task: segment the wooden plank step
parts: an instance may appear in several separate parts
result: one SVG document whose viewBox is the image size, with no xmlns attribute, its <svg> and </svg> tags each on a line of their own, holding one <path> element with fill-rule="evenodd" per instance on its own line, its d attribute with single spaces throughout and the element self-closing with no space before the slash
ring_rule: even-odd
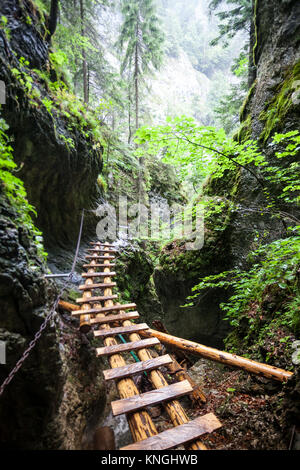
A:
<svg viewBox="0 0 300 470">
<path fill-rule="evenodd" d="M 115 244 L 109 244 L 105 242 L 106 243 L 98 242 L 90 242 L 91 245 L 98 245 L 96 246 L 100 245 L 102 246 L 115 248 Z"/>
<path fill-rule="evenodd" d="M 135 312 L 128 312 L 116 315 L 117 314 L 112 315 L 108 315 L 104 317 L 92 319 L 90 320 L 90 324 L 107 324 L 116 322 L 120 321 L 131 320 L 139 318 L 139 314 L 136 310 Z"/>
<path fill-rule="evenodd" d="M 111 336 L 115 336 L 121 334 L 129 334 L 140 331 L 144 330 L 149 329 L 148 325 L 144 323 L 140 324 L 135 324 L 131 326 L 122 327 L 107 329 L 100 330 L 94 331 L 94 336 L 97 337 L 101 337 L 103 338 Z"/>
<path fill-rule="evenodd" d="M 109 268 L 114 267 L 117 265 L 114 263 L 100 264 L 94 263 L 96 264 L 87 264 L 83 265 L 83 268 L 106 268 L 104 267 Z"/>
<path fill-rule="evenodd" d="M 115 259 L 115 256 L 108 256 L 98 255 L 96 256 L 88 255 L 84 258 L 88 259 L 97 260 L 111 260 Z"/>
<path fill-rule="evenodd" d="M 160 344 L 159 340 L 156 339 L 158 338 L 148 338 L 150 339 L 145 339 L 138 341 L 109 346 L 100 348 L 96 348 L 96 354 L 98 357 L 109 356 L 129 351 L 137 350 L 146 348 L 154 346 Z"/>
<path fill-rule="evenodd" d="M 134 303 L 130 303 L 132 304 L 114 305 L 107 307 L 93 309 L 87 310 L 77 310 L 71 313 L 73 314 L 79 316 L 77 315 L 88 314 L 95 314 L 106 313 L 115 311 L 126 310 L 136 308 L 136 304 Z"/>
<path fill-rule="evenodd" d="M 114 277 L 116 276 L 116 272 L 97 272 L 93 273 L 83 273 L 80 275 L 84 278 L 104 277 Z"/>
<path fill-rule="evenodd" d="M 189 422 L 164 431 L 159 434 L 138 442 L 125 446 L 119 450 L 128 450 L 132 451 L 145 450 L 163 450 L 170 449 L 197 439 L 201 436 L 207 433 L 210 433 L 223 426 L 213 413 L 208 413 Z"/>
<path fill-rule="evenodd" d="M 187 380 L 186 380 L 164 387 L 138 395 L 135 395 L 131 397 L 111 402 L 112 410 L 113 415 L 116 416 L 127 413 L 135 412 L 148 406 L 152 406 L 158 404 L 175 399 L 192 392 L 193 388 Z"/>
<path fill-rule="evenodd" d="M 139 373 L 146 371 L 150 371 L 158 368 L 162 366 L 167 365 L 173 362 L 172 359 L 169 355 L 163 355 L 156 358 L 124 366 L 106 370 L 103 371 L 104 377 L 106 381 L 115 380 L 126 378 Z"/>
<path fill-rule="evenodd" d="M 89 284 L 85 285 L 87 284 L 81 285 L 79 286 L 79 290 L 87 290 L 100 289 L 111 288 L 116 286 L 117 285 L 115 282 L 111 282 L 112 283 Z"/>
<path fill-rule="evenodd" d="M 110 248 L 100 248 L 98 249 L 90 248 L 85 251 L 87 251 L 91 253 L 103 253 L 101 252 L 108 253 L 115 253 L 118 251 Z"/>
<path fill-rule="evenodd" d="M 110 296 L 98 296 L 92 297 L 80 298 L 76 299 L 76 302 L 79 303 L 92 303 L 103 302 L 109 300 L 113 300 L 118 298 L 118 295 L 112 295 Z"/>
</svg>

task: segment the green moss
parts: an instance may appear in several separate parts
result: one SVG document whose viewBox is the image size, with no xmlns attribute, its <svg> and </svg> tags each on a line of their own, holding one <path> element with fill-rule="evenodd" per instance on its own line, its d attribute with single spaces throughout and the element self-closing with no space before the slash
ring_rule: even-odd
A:
<svg viewBox="0 0 300 470">
<path fill-rule="evenodd" d="M 240 169 L 235 173 L 235 177 L 233 183 L 232 188 L 230 192 L 230 195 L 233 199 L 238 193 L 239 186 L 241 179 L 241 173 Z"/>
<path fill-rule="evenodd" d="M 244 142 L 252 138 L 252 124 L 251 115 L 248 115 L 247 119 L 242 122 L 238 132 L 235 138 L 238 142 Z"/>
<path fill-rule="evenodd" d="M 264 129 L 260 136 L 260 140 L 264 142 L 277 130 L 283 128 L 285 119 L 288 112 L 294 105 L 292 99 L 292 95 L 295 91 L 294 84 L 297 80 L 300 80 L 300 61 L 298 61 L 287 73 L 284 81 L 276 88 L 274 97 L 267 105 L 264 111 L 261 112 L 259 119 L 264 122 Z"/>
<path fill-rule="evenodd" d="M 208 269 L 214 266 L 215 272 L 219 271 L 221 265 L 225 264 L 228 256 L 227 241 L 227 229 L 230 224 L 233 212 L 231 210 L 229 203 L 225 200 L 220 211 L 218 203 L 221 198 L 212 198 L 211 203 L 216 202 L 216 210 L 209 209 L 205 218 L 205 224 L 204 245 L 201 251 L 197 250 L 186 250 L 185 244 L 185 240 L 175 240 L 165 246 L 162 251 L 159 261 L 159 269 L 170 274 L 183 276 L 185 280 L 192 280 L 199 276 L 206 275 Z"/>
<path fill-rule="evenodd" d="M 106 193 L 108 188 L 108 186 L 107 182 L 105 178 L 102 174 L 99 174 L 98 178 L 97 179 L 97 183 L 100 188 L 101 188 L 104 193 Z"/>
<path fill-rule="evenodd" d="M 245 120 L 247 110 L 247 106 L 250 100 L 253 95 L 257 84 L 257 80 L 255 80 L 249 90 L 244 100 L 240 110 L 240 119 L 241 123 L 244 119 Z"/>
<path fill-rule="evenodd" d="M 81 297 L 80 296 L 77 290 L 75 289 L 71 289 L 69 290 L 68 291 L 66 297 L 69 302 L 71 302 L 75 303 L 77 298 Z"/>
</svg>

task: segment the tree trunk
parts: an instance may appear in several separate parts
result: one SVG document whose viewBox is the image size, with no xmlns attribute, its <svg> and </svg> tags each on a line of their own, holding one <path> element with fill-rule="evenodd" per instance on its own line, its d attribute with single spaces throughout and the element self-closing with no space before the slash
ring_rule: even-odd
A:
<svg viewBox="0 0 300 470">
<path fill-rule="evenodd" d="M 149 338 L 150 337 L 157 337 L 162 343 L 171 345 L 177 347 L 190 353 L 196 355 L 218 362 L 222 363 L 228 366 L 233 366 L 254 374 L 266 377 L 267 378 L 285 382 L 293 375 L 293 373 L 276 367 L 261 363 L 242 357 L 199 344 L 194 342 L 156 331 L 156 330 L 150 329 L 140 332 L 140 336 Z"/>
<path fill-rule="evenodd" d="M 138 56 L 138 45 L 136 42 L 135 59 L 135 72 L 134 76 L 135 86 L 135 103 L 136 111 L 135 109 L 136 115 L 136 130 L 138 130 L 139 126 L 139 93 L 138 78 L 139 73 Z"/>
<path fill-rule="evenodd" d="M 82 49 L 83 65 L 82 63 L 83 73 L 83 86 L 84 102 L 87 103 L 89 98 L 88 95 L 88 79 L 87 68 L 86 53 L 84 47 Z M 81 35 L 84 36 L 85 29 L 84 26 L 84 9 L 83 0 L 80 0 L 80 7 L 81 27 Z"/>
<path fill-rule="evenodd" d="M 256 78 L 256 66 L 254 62 L 255 53 L 254 49 L 256 42 L 256 29 L 254 21 L 255 12 L 254 9 L 254 4 L 252 1 L 252 10 L 250 26 L 250 37 L 249 52 L 249 56 L 248 77 L 248 88 L 250 89 L 252 85 Z"/>
<path fill-rule="evenodd" d="M 47 39 L 49 43 L 51 39 L 51 38 L 55 32 L 57 26 L 57 22 L 59 10 L 59 0 L 51 0 L 50 13 L 49 19 L 48 26 L 49 33 Z"/>
<path fill-rule="evenodd" d="M 131 84 L 129 84 L 128 95 L 129 102 L 128 107 L 128 144 L 132 143 L 131 142 L 132 135 L 131 122 L 131 103 L 132 99 L 131 92 Z"/>
</svg>

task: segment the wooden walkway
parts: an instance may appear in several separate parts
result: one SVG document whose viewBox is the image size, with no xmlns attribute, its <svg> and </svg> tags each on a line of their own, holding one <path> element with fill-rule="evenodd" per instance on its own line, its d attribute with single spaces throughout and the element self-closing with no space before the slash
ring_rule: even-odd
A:
<svg viewBox="0 0 300 470">
<path fill-rule="evenodd" d="M 161 356 L 151 354 L 151 348 L 157 347 L 161 342 L 156 338 L 150 338 L 142 339 L 139 333 L 146 332 L 149 328 L 147 324 L 138 322 L 139 314 L 134 303 L 124 304 L 117 303 L 117 295 L 113 294 L 113 289 L 117 284 L 111 280 L 116 276 L 116 272 L 110 270 L 116 266 L 113 262 L 116 252 L 113 246 L 106 243 L 92 242 L 92 248 L 88 249 L 87 262 L 84 267 L 87 271 L 81 275 L 85 281 L 79 288 L 82 292 L 82 297 L 76 300 L 80 307 L 71 314 L 80 318 L 80 330 L 87 333 L 94 326 L 94 337 L 103 342 L 96 350 L 97 356 L 107 358 L 110 368 L 104 371 L 104 380 L 109 381 L 115 380 L 120 399 L 111 403 L 113 416 L 125 414 L 127 419 L 134 443 L 119 450 L 159 450 L 172 449 L 184 445 L 187 450 L 206 450 L 205 446 L 200 439 L 205 433 L 210 433 L 219 428 L 221 424 L 214 414 L 210 413 L 190 421 L 184 409 L 180 403 L 179 398 L 193 393 L 193 388 L 188 380 L 182 380 L 172 384 L 168 383 L 164 369 L 172 364 L 173 360 L 168 354 Z M 170 418 L 173 427 L 159 434 L 147 408 L 158 404 L 162 404 Z M 132 377 L 145 372 L 154 389 L 145 393 L 140 393 Z M 133 363 L 127 360 L 130 351 L 134 350 L 139 362 Z M 126 342 L 121 342 L 118 335 L 126 336 Z"/>
</svg>

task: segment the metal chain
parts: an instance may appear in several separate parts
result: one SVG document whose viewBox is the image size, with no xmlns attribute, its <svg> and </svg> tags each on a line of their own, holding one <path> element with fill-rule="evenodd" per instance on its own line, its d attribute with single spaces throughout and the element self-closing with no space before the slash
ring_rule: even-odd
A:
<svg viewBox="0 0 300 470">
<path fill-rule="evenodd" d="M 31 351 L 35 346 L 37 342 L 40 338 L 47 325 L 53 317 L 57 307 L 60 299 L 67 287 L 65 284 L 57 296 L 52 308 L 46 317 L 44 321 L 35 335 L 33 339 L 16 364 L 9 374 L 0 387 L 0 397 L 1 397 L 5 389 L 17 373 L 22 366 L 24 362 L 29 355 Z M 79 233 L 76 250 L 72 267 L 71 271 L 68 277 L 68 280 L 72 280 L 78 256 L 79 249 L 81 240 L 82 231 L 84 216 L 84 210 L 83 208 L 80 227 Z"/>
<path fill-rule="evenodd" d="M 33 339 L 16 364 L 9 374 L 0 387 L 0 396 L 3 394 L 4 390 L 14 377 L 23 364 L 26 359 L 29 355 L 31 351 L 35 346 L 37 342 L 40 338 L 48 323 L 49 323 L 53 316 L 57 307 L 60 298 L 66 288 L 65 286 L 59 293 L 51 310 L 46 317 L 40 328 L 35 335 Z"/>
</svg>

